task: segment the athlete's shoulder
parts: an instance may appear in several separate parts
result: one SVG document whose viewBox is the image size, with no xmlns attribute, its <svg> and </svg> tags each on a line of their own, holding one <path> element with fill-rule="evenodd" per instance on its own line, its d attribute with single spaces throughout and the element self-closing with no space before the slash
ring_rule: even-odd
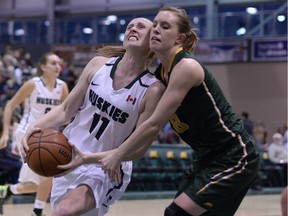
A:
<svg viewBox="0 0 288 216">
<path fill-rule="evenodd" d="M 101 56 L 96 56 L 92 58 L 88 64 L 98 65 L 101 64 L 99 65 L 104 65 L 105 63 L 109 61 L 110 58 L 105 57 Z"/>
<path fill-rule="evenodd" d="M 91 83 L 90 82 L 92 78 L 98 70 L 102 68 L 107 62 L 111 61 L 111 58 L 109 58 L 101 56 L 96 56 L 92 58 L 85 67 L 81 75 L 80 80 L 83 79 L 87 81 L 87 83 Z"/>
<path fill-rule="evenodd" d="M 41 82 L 41 80 L 40 76 L 37 76 L 33 77 L 26 82 L 35 82 L 33 83 L 37 82 Z"/>
<path fill-rule="evenodd" d="M 34 78 L 32 78 L 30 79 L 25 82 L 24 83 L 19 90 L 20 92 L 23 91 L 31 93 L 35 88 L 36 84 L 34 83 L 36 82 Z"/>
<path fill-rule="evenodd" d="M 61 85 L 65 85 L 67 83 L 63 80 L 58 78 L 56 78 L 56 83 Z"/>
<path fill-rule="evenodd" d="M 190 87 L 194 87 L 199 85 L 204 81 L 205 75 L 204 69 L 200 63 L 194 59 L 190 58 L 184 58 L 177 64 L 176 64 L 173 70 L 174 72 L 173 71 L 174 76 L 171 75 L 171 82 L 172 80 L 173 79 L 182 80 L 183 83 L 189 83 Z"/>
<path fill-rule="evenodd" d="M 97 56 L 95 57 L 89 61 L 89 62 L 86 66 L 84 70 L 84 71 L 88 71 L 89 74 L 93 73 L 93 74 L 106 64 L 106 63 L 110 61 L 111 58 L 104 57 L 100 56 Z"/>
<path fill-rule="evenodd" d="M 39 79 L 41 78 L 37 76 L 35 77 L 34 77 L 26 81 L 23 85 L 30 86 L 34 87 L 37 82 L 42 81 Z"/>
<path fill-rule="evenodd" d="M 155 82 L 149 86 L 149 91 L 153 94 L 163 94 L 166 88 L 166 87 L 160 80 L 156 80 L 156 82 Z"/>
</svg>

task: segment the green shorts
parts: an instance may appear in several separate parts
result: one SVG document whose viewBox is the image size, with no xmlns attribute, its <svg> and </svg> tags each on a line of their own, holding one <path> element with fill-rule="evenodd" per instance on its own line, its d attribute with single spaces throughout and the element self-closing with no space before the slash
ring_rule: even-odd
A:
<svg viewBox="0 0 288 216">
<path fill-rule="evenodd" d="M 185 176 L 176 196 L 184 192 L 196 203 L 200 206 L 208 210 L 208 211 L 202 215 L 217 216 L 233 216 L 235 213 L 250 187 L 253 181 L 258 173 L 260 164 L 259 155 L 252 140 L 247 139 L 245 145 L 245 149 L 243 146 L 242 140 L 229 144 L 227 148 L 223 149 L 213 156 L 203 159 L 196 160 L 192 165 L 190 169 L 186 171 Z"/>
</svg>

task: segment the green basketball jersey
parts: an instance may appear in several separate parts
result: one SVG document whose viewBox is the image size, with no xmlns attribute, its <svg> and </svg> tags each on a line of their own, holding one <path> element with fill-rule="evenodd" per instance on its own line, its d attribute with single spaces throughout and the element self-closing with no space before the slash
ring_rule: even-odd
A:
<svg viewBox="0 0 288 216">
<path fill-rule="evenodd" d="M 205 78 L 201 85 L 190 89 L 179 107 L 175 113 L 170 119 L 170 122 L 174 130 L 178 133 L 182 140 L 192 147 L 198 154 L 200 156 L 206 156 L 212 154 L 234 140 L 237 135 L 245 133 L 242 122 L 232 110 L 230 105 L 227 101 L 220 87 L 210 72 L 200 63 L 205 73 Z M 197 61 L 191 53 L 181 50 L 176 54 L 169 72 L 168 73 L 168 79 L 169 79 L 175 65 L 183 58 L 191 58 Z M 165 83 L 164 79 L 161 76 L 161 72 L 162 64 L 156 69 L 156 76 Z"/>
</svg>

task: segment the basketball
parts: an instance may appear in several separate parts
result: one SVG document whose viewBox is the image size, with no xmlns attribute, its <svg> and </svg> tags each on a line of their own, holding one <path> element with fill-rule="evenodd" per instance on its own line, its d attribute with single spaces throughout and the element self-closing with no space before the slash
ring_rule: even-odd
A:
<svg viewBox="0 0 288 216">
<path fill-rule="evenodd" d="M 66 170 L 56 168 L 59 165 L 64 165 L 70 162 L 72 158 L 72 149 L 68 142 L 67 138 L 60 132 L 56 130 L 52 129 L 44 129 L 34 133 L 28 138 L 27 143 L 29 147 L 29 151 L 26 154 L 26 161 L 31 170 L 40 175 L 48 177 L 54 176 L 61 173 Z"/>
</svg>

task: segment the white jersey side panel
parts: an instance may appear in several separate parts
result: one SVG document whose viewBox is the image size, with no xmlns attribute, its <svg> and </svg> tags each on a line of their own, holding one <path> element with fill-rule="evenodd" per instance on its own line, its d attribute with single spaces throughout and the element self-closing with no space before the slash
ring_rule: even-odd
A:
<svg viewBox="0 0 288 216">
<path fill-rule="evenodd" d="M 125 88 L 122 88 L 118 90 L 113 90 L 113 75 L 119 60 L 119 58 L 111 58 L 101 69 L 97 71 L 91 81 L 86 93 L 84 103 L 79 110 L 74 119 L 66 128 L 63 132 L 69 140 L 72 143 L 78 147 L 83 152 L 100 152 L 116 148 L 131 134 L 139 117 L 139 107 L 147 89 L 151 84 L 157 81 L 153 74 L 146 72 L 143 73 Z"/>
<path fill-rule="evenodd" d="M 25 130 L 33 123 L 53 108 L 57 106 L 61 103 L 61 99 L 63 92 L 63 81 L 59 79 L 56 79 L 56 81 L 55 88 L 51 91 L 46 88 L 44 83 L 43 82 L 40 77 L 35 77 L 31 79 L 33 79 L 35 84 L 35 87 L 33 91 L 29 97 L 25 99 L 24 104 L 24 109 L 23 116 L 18 127 L 24 130 Z"/>
</svg>

